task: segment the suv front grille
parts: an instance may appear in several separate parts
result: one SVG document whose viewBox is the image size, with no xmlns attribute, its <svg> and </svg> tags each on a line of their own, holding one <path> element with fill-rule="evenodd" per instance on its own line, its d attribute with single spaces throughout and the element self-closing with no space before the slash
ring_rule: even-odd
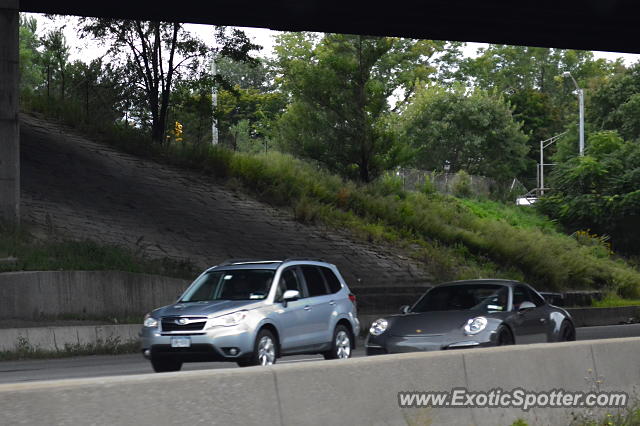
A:
<svg viewBox="0 0 640 426">
<path fill-rule="evenodd" d="M 203 329 L 206 323 L 206 318 L 200 317 L 163 317 L 161 321 L 162 331 L 198 331 Z M 185 324 L 179 324 L 177 321 L 179 320 L 185 320 L 188 322 Z"/>
</svg>

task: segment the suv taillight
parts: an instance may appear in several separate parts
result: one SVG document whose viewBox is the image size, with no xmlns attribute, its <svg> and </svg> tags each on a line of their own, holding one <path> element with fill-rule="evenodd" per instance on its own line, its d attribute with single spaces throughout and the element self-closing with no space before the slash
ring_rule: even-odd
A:
<svg viewBox="0 0 640 426">
<path fill-rule="evenodd" d="M 353 304 L 355 307 L 356 305 L 356 296 L 354 294 L 350 293 L 348 296 L 350 300 Z"/>
</svg>

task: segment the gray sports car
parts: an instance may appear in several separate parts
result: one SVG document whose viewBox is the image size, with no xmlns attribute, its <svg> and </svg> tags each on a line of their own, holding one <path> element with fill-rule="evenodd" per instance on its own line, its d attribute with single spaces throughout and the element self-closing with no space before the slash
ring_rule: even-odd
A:
<svg viewBox="0 0 640 426">
<path fill-rule="evenodd" d="M 564 341 L 575 341 L 575 326 L 567 311 L 547 303 L 542 296 L 527 284 L 508 280 L 485 279 L 445 283 L 431 288 L 412 307 L 406 306 L 401 308 L 402 313 L 381 318 L 373 322 L 365 343 L 367 355 L 475 347 L 507 345 L 511 344 Z"/>
</svg>

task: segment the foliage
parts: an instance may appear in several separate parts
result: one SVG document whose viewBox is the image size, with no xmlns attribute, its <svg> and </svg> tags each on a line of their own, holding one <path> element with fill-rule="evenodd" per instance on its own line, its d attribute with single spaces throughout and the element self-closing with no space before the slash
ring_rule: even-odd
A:
<svg viewBox="0 0 640 426">
<path fill-rule="evenodd" d="M 501 98 L 494 97 L 481 90 L 475 91 L 468 95 L 460 88 L 451 91 L 433 87 L 418 91 L 413 101 L 402 114 L 398 127 L 401 140 L 416 151 L 412 161 L 416 167 L 428 170 L 441 170 L 445 162 L 449 163 L 452 171 L 464 170 L 469 173 L 504 179 L 512 178 L 522 170 L 527 149 L 525 144 L 527 139 L 520 129 L 520 125 L 514 121 L 510 108 Z"/>
<path fill-rule="evenodd" d="M 313 35 L 298 33 L 281 35 L 275 49 L 278 56 L 279 80 L 283 89 L 291 94 L 292 100 L 279 122 L 279 142 L 286 151 L 322 162 L 327 167 L 345 176 L 369 182 L 383 171 L 402 162 L 404 153 L 383 119 L 390 113 L 389 97 L 397 90 L 403 90 L 406 100 L 419 84 L 436 71 L 430 59 L 444 48 L 445 42 L 419 41 L 386 37 L 371 37 L 356 35 L 326 34 L 320 41 Z"/>
<path fill-rule="evenodd" d="M 472 196 L 473 192 L 471 186 L 471 177 L 467 172 L 463 170 L 459 170 L 455 176 L 455 181 L 453 185 L 453 193 L 456 197 L 463 198 L 468 198 Z"/>
<path fill-rule="evenodd" d="M 626 140 L 640 140 L 640 61 L 628 69 L 622 69 L 612 75 L 601 85 L 595 89 L 587 104 L 586 111 L 587 118 L 597 129 L 616 130 Z"/>
<path fill-rule="evenodd" d="M 555 227 L 534 212 L 514 214 L 511 207 L 502 207 L 496 202 L 461 200 L 454 197 L 403 191 L 397 180 L 359 184 L 348 181 L 304 161 L 276 152 L 254 155 L 229 151 L 221 146 L 173 144 L 155 151 L 155 158 L 178 166 L 201 170 L 205 173 L 226 179 L 275 205 L 292 208 L 300 221 L 321 222 L 338 229 L 350 229 L 355 235 L 372 242 L 400 244 L 411 248 L 413 254 L 436 277 L 443 280 L 488 277 L 499 277 L 525 280 L 540 289 L 563 290 L 570 282 L 571 288 L 592 288 L 617 290 L 623 297 L 640 297 L 640 272 L 620 260 L 601 256 L 598 247 L 581 245 L 573 238 L 555 231 Z"/>
<path fill-rule="evenodd" d="M 564 72 L 569 72 L 586 91 L 588 100 L 591 87 L 595 87 L 610 74 L 621 67 L 620 62 L 611 62 L 594 58 L 593 52 L 536 47 L 501 45 L 489 45 L 488 47 L 479 49 L 478 56 L 462 60 L 458 74 L 459 79 L 466 80 L 472 85 L 506 97 L 513 107 L 516 119 L 523 122 L 523 132 L 529 136 L 530 153 L 527 170 L 522 176 L 532 181 L 536 174 L 535 164 L 538 162 L 539 142 L 561 133 L 567 121 L 577 115 L 577 100 L 573 93 L 575 88 L 571 78 L 562 77 Z M 549 150 L 552 154 L 555 148 L 551 146 Z"/>
<path fill-rule="evenodd" d="M 572 157 L 557 166 L 551 176 L 554 193 L 540 201 L 539 208 L 548 215 L 559 220 L 570 232 L 590 228 L 597 234 L 610 236 L 613 248 L 617 251 L 632 253 L 639 253 L 640 247 L 637 242 L 640 235 L 640 229 L 637 225 L 640 220 L 640 156 L 640 143 L 623 141 L 616 132 L 605 131 L 591 134 L 587 142 L 586 155 L 582 157 Z"/>
</svg>

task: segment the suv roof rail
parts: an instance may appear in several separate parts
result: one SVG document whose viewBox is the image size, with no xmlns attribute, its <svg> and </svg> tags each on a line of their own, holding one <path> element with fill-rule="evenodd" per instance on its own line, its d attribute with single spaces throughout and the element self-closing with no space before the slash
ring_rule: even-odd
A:
<svg viewBox="0 0 640 426">
<path fill-rule="evenodd" d="M 262 259 L 240 258 L 231 258 L 233 259 L 228 259 L 218 264 L 217 266 L 225 266 L 241 264 L 249 264 L 254 263 L 258 264 L 271 263 L 282 263 L 282 260 L 268 260 Z"/>
<path fill-rule="evenodd" d="M 294 261 L 313 261 L 317 262 L 330 263 L 325 260 L 320 258 L 300 257 L 292 257 L 284 260 L 283 262 Z"/>
</svg>

